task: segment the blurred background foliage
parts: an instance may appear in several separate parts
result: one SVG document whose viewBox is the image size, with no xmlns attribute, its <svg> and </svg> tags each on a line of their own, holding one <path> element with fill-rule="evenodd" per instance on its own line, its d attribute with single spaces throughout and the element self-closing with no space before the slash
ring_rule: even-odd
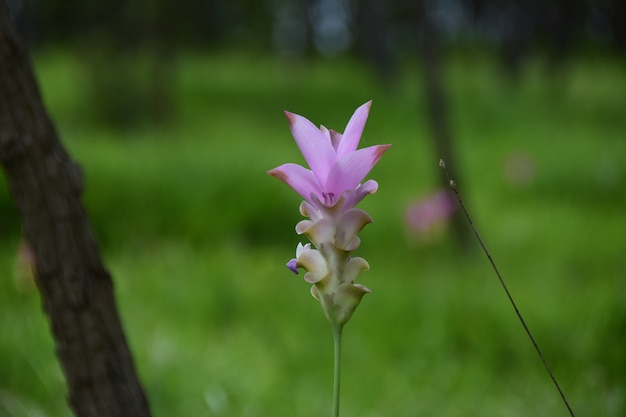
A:
<svg viewBox="0 0 626 417">
<path fill-rule="evenodd" d="M 300 218 L 297 195 L 264 172 L 287 161 L 302 162 L 281 112 L 286 109 L 341 131 L 357 105 L 375 99 L 361 145 L 394 144 L 370 176 L 380 183 L 380 191 L 362 202 L 377 222 L 364 230 L 358 253 L 373 265 L 361 278 L 375 292 L 366 298 L 346 330 L 342 411 L 345 416 L 567 415 L 482 253 L 471 239 L 466 242 L 438 202 L 441 179 L 436 126 L 443 127 L 454 156 L 455 179 L 484 238 L 578 415 L 626 416 L 626 218 L 626 80 L 625 61 L 626 2 L 606 0 L 536 1 L 494 0 L 384 1 L 380 0 L 220 1 L 10 1 L 17 24 L 29 45 L 46 105 L 70 154 L 81 163 L 87 180 L 84 199 L 106 262 L 114 276 L 119 305 L 138 366 L 156 416 L 324 416 L 330 408 L 332 346 L 329 326 L 303 280 L 283 267 L 299 240 L 292 228 Z M 62 378 L 31 275 L 29 253 L 20 236 L 19 221 L 4 180 L 0 181 L 0 416 L 69 416 Z"/>
</svg>

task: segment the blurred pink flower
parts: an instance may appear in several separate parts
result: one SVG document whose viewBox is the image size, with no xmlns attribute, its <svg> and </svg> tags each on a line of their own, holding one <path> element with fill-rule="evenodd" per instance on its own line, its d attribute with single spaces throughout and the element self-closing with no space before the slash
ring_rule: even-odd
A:
<svg viewBox="0 0 626 417">
<path fill-rule="evenodd" d="M 362 184 L 361 182 L 378 161 L 383 154 L 391 145 L 377 145 L 361 149 L 357 149 L 371 106 L 371 100 L 358 108 L 349 121 L 343 134 L 328 129 L 323 126 L 317 127 L 306 118 L 289 112 L 285 112 L 288 119 L 293 137 L 310 169 L 289 162 L 267 172 L 269 174 L 284 182 L 309 202 L 320 209 L 334 207 L 343 195 L 345 199 L 342 209 L 346 210 L 353 207 L 367 195 L 375 192 L 379 186 L 375 180 L 369 180 Z"/>
<path fill-rule="evenodd" d="M 433 194 L 415 201 L 408 206 L 406 213 L 406 220 L 408 225 L 411 230 L 419 234 L 428 234 L 434 228 L 441 223 L 447 221 L 456 210 L 457 206 L 455 202 L 447 190 L 441 189 Z"/>
</svg>

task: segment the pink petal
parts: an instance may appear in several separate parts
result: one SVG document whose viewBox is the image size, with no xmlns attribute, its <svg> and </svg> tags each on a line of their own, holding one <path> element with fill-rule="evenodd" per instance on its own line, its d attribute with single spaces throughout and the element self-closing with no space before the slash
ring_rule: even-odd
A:
<svg viewBox="0 0 626 417">
<path fill-rule="evenodd" d="M 307 119 L 303 117 L 289 112 L 285 112 L 290 124 L 290 129 L 295 140 L 299 148 L 307 163 L 318 180 L 320 184 L 325 183 L 329 172 L 336 159 L 335 151 L 331 143 L 329 134 L 319 129 Z"/>
<path fill-rule="evenodd" d="M 355 189 L 357 186 L 376 164 L 383 154 L 391 145 L 376 145 L 349 153 L 338 161 L 331 169 L 324 188 L 326 193 L 339 196 L 346 191 Z"/>
<path fill-rule="evenodd" d="M 306 200 L 311 200 L 311 195 L 320 196 L 322 193 L 318 181 L 311 171 L 299 165 L 291 163 L 287 163 L 268 171 L 268 174 L 282 181 L 292 188 Z"/>
<path fill-rule="evenodd" d="M 331 134 L 330 130 L 325 127 L 324 125 L 320 125 L 320 126 L 319 130 L 322 132 L 326 139 L 327 140 L 332 142 L 331 138 Z"/>
<path fill-rule="evenodd" d="M 372 101 L 371 100 L 360 106 L 354 113 L 347 125 L 337 149 L 337 158 L 341 158 L 346 155 L 356 150 L 363 132 L 364 127 L 367 120 Z"/>
<path fill-rule="evenodd" d="M 366 195 L 370 194 L 374 194 L 378 188 L 378 183 L 374 180 L 369 180 L 359 186 L 355 189 L 345 194 L 344 209 L 348 209 L 356 206 Z"/>
<path fill-rule="evenodd" d="M 342 138 L 342 134 L 331 129 L 330 132 L 331 141 L 334 149 L 335 149 L 336 152 L 338 148 Z"/>
</svg>

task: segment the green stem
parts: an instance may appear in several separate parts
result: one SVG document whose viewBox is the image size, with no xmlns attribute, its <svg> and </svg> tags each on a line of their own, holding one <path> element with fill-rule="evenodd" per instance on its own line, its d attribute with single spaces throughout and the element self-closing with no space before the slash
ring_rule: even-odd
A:
<svg viewBox="0 0 626 417">
<path fill-rule="evenodd" d="M 340 386 L 340 377 L 341 355 L 341 345 L 342 331 L 343 325 L 337 324 L 333 324 L 334 350 L 334 379 L 333 402 L 333 417 L 339 417 L 339 408 Z"/>
</svg>

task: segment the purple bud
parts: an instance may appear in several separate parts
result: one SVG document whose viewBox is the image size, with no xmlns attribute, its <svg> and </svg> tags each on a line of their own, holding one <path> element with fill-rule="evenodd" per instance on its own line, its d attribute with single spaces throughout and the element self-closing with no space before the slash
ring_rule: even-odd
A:
<svg viewBox="0 0 626 417">
<path fill-rule="evenodd" d="M 287 268 L 294 272 L 296 274 L 300 273 L 299 272 L 297 268 L 297 259 L 293 258 L 295 259 L 292 259 L 286 264 Z"/>
</svg>

